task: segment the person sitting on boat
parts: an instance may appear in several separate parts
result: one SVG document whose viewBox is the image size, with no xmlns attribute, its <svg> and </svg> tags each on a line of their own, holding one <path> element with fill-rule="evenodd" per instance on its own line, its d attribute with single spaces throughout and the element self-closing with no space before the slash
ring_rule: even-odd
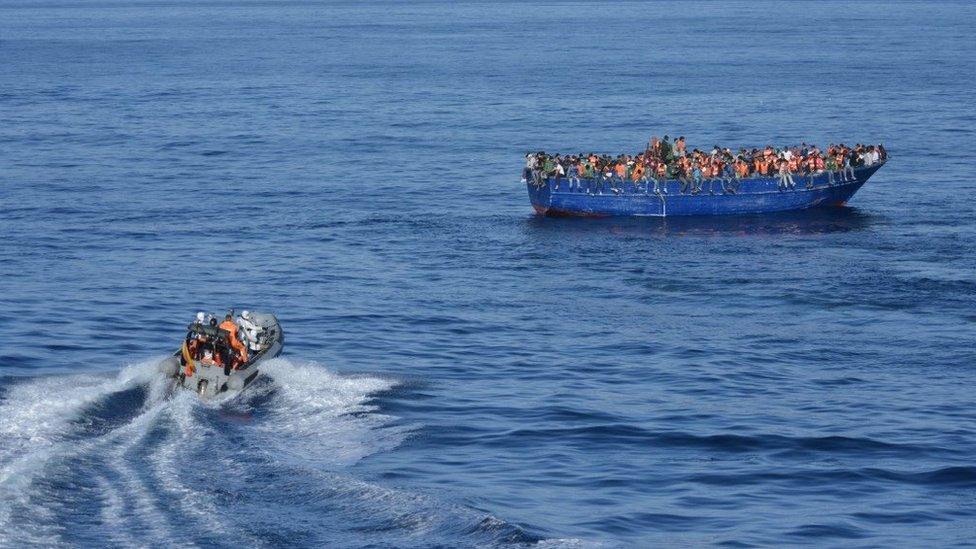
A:
<svg viewBox="0 0 976 549">
<path fill-rule="evenodd" d="M 852 181 L 856 179 L 854 168 L 852 161 L 853 151 L 842 144 L 841 146 L 842 162 L 841 167 L 844 178 Z"/>
<path fill-rule="evenodd" d="M 750 173 L 750 164 L 746 161 L 744 156 L 740 155 L 737 159 L 735 163 L 735 168 L 738 179 L 744 179 L 749 177 Z"/>
<path fill-rule="evenodd" d="M 668 194 L 666 183 L 668 178 L 668 167 L 665 162 L 658 160 L 654 160 L 654 170 L 655 180 L 653 189 L 656 194 Z"/>
<path fill-rule="evenodd" d="M 576 157 L 570 157 L 568 161 L 568 168 L 566 171 L 567 177 L 569 184 L 569 189 L 571 192 L 575 190 L 581 190 L 580 179 L 580 165 Z"/>
<path fill-rule="evenodd" d="M 640 193 L 640 184 L 642 183 L 646 184 L 644 188 L 646 193 L 646 187 L 648 180 L 645 174 L 645 168 L 642 162 L 635 162 L 632 168 L 631 177 L 636 191 Z"/>
<path fill-rule="evenodd" d="M 729 161 L 723 162 L 723 170 L 722 174 L 723 178 L 723 192 L 727 194 L 736 194 L 738 187 L 738 181 L 734 163 Z"/>
<path fill-rule="evenodd" d="M 615 164 L 611 159 L 607 158 L 604 163 L 603 172 L 604 181 L 608 182 L 610 190 L 615 193 L 619 192 L 615 185 L 613 177 L 614 173 Z M 601 192 L 602 195 L 602 189 Z"/>
<path fill-rule="evenodd" d="M 697 161 L 693 161 L 691 168 L 691 194 L 698 194 L 701 185 L 703 173 L 701 167 Z M 688 180 L 686 179 L 679 190 L 680 194 L 685 194 L 688 190 Z"/>
<path fill-rule="evenodd" d="M 785 158 L 780 158 L 778 162 L 779 183 L 777 187 L 781 190 L 794 189 L 796 186 L 789 168 L 789 161 Z"/>
<path fill-rule="evenodd" d="M 219 325 L 219 329 L 228 333 L 227 339 L 229 344 L 239 357 L 242 363 L 247 361 L 247 349 L 241 342 L 238 337 L 238 325 L 234 322 L 232 314 L 228 313 L 225 317 L 224 321 Z"/>
<path fill-rule="evenodd" d="M 563 163 L 564 161 L 559 154 L 557 154 L 548 161 L 546 165 L 551 167 L 546 173 L 547 177 L 553 177 L 555 180 L 554 190 L 558 190 L 560 186 L 560 180 L 565 174 L 565 169 Z"/>
<path fill-rule="evenodd" d="M 544 183 L 544 173 L 542 169 L 542 165 L 544 153 L 541 151 L 531 156 L 529 162 L 531 166 L 530 171 L 530 176 L 534 185 L 540 188 Z"/>
<path fill-rule="evenodd" d="M 203 345 L 207 343 L 208 339 L 206 335 L 199 332 L 191 332 L 188 336 L 186 343 L 187 345 L 187 350 L 191 358 L 198 359 L 200 355 Z"/>
<path fill-rule="evenodd" d="M 206 366 L 222 366 L 222 361 L 220 355 L 215 350 L 213 344 L 207 343 L 202 346 L 200 353 L 199 364 Z"/>
<path fill-rule="evenodd" d="M 613 167 L 613 170 L 615 178 L 611 183 L 611 187 L 618 195 L 625 186 L 625 181 L 627 177 L 627 171 L 626 160 L 620 158 Z M 620 186 L 619 189 L 613 186 L 614 181 L 619 182 Z"/>
<path fill-rule="evenodd" d="M 527 152 L 525 156 L 525 166 L 523 170 L 523 174 L 522 181 L 524 183 L 528 181 L 531 176 L 533 168 L 535 167 L 536 159 L 535 154 L 531 152 Z"/>
<path fill-rule="evenodd" d="M 550 155 L 542 155 L 542 166 L 541 166 L 543 177 L 544 179 L 551 177 L 554 173 L 555 169 L 555 165 L 554 160 Z"/>
</svg>

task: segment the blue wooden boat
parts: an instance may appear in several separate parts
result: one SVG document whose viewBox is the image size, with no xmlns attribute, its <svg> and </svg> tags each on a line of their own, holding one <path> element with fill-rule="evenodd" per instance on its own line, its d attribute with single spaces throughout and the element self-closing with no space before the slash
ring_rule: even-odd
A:
<svg viewBox="0 0 976 549">
<path fill-rule="evenodd" d="M 794 174 L 795 188 L 781 190 L 779 177 L 753 177 L 737 180 L 738 190 L 733 194 L 724 192 L 720 179 L 704 180 L 706 189 L 711 188 L 713 192 L 704 191 L 697 194 L 680 194 L 681 182 L 673 179 L 662 183 L 665 192 L 657 193 L 653 192 L 653 180 L 649 183 L 615 182 L 616 192 L 611 190 L 609 182 L 581 179 L 581 187 L 572 188 L 564 176 L 557 181 L 553 178 L 546 179 L 538 186 L 531 179 L 526 183 L 533 208 L 540 214 L 552 216 L 651 216 L 655 217 L 678 216 L 751 214 L 843 206 L 884 163 L 854 169 L 853 178 L 849 172 L 845 178 L 841 172 L 800 175 Z"/>
</svg>

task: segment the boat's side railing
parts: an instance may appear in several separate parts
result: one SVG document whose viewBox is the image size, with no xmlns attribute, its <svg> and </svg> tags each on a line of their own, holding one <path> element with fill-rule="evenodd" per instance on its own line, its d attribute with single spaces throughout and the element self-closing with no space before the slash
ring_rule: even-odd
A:
<svg viewBox="0 0 976 549">
<path fill-rule="evenodd" d="M 533 185 L 538 188 L 547 187 L 553 192 L 584 192 L 597 191 L 601 194 L 605 189 L 615 194 L 653 194 L 650 187 L 661 188 L 668 194 L 668 188 L 677 186 L 680 194 L 700 194 L 702 188 L 707 187 L 710 193 L 716 186 L 724 192 L 730 187 L 737 187 L 747 182 L 758 182 L 782 188 L 786 182 L 780 174 L 771 175 L 753 174 L 744 178 L 735 175 L 722 177 L 698 178 L 691 177 L 662 179 L 646 175 L 636 181 L 631 177 L 614 174 L 610 176 L 601 174 L 566 176 L 568 175 L 535 177 L 526 170 L 522 174 L 528 185 Z M 867 170 L 877 170 L 887 162 L 886 159 L 870 165 L 832 170 L 822 170 L 815 172 L 800 171 L 789 173 L 789 185 L 781 190 L 804 190 L 848 184 L 858 181 L 858 173 Z M 800 182 L 806 183 L 801 189 Z"/>
</svg>

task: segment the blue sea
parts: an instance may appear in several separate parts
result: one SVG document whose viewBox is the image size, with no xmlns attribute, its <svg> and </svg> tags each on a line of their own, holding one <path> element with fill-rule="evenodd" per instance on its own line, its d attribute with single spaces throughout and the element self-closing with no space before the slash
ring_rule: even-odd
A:
<svg viewBox="0 0 976 549">
<path fill-rule="evenodd" d="M 341 2 L 214 0 L 0 0 L 0 547 L 88 547 L 973 547 L 976 536 L 976 76 L 975 5 L 969 1 Z M 519 178 L 525 151 L 634 153 L 653 135 L 685 135 L 692 147 L 883 142 L 892 157 L 844 209 L 734 218 L 562 219 L 536 217 Z M 188 392 L 169 394 L 154 365 L 177 348 L 196 310 L 222 313 L 231 307 L 277 313 L 287 337 L 283 354 L 265 367 L 266 376 L 237 397 L 204 403 Z"/>
</svg>

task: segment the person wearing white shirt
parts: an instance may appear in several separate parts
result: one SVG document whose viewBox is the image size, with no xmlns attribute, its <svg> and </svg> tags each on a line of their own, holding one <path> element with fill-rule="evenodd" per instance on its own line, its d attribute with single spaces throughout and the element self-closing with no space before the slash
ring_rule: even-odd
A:
<svg viewBox="0 0 976 549">
<path fill-rule="evenodd" d="M 241 313 L 237 323 L 244 333 L 245 342 L 251 351 L 260 351 L 260 345 L 258 342 L 258 336 L 262 330 L 253 320 L 252 315 L 246 310 Z"/>
</svg>

